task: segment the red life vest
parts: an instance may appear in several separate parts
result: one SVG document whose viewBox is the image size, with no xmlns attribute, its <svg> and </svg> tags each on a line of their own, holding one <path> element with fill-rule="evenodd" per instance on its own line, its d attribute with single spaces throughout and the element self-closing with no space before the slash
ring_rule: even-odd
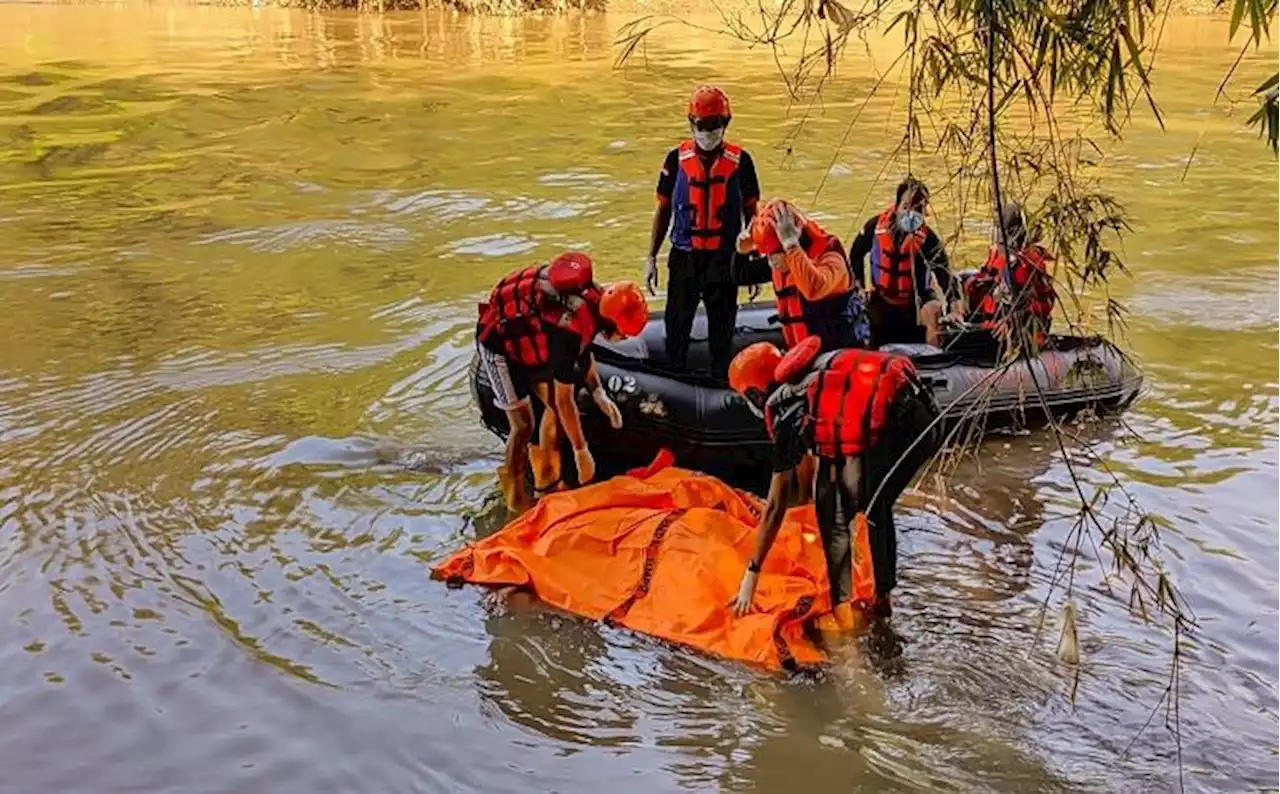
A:
<svg viewBox="0 0 1280 794">
<path fill-rule="evenodd" d="M 534 266 L 515 271 L 499 281 L 490 294 L 489 300 L 478 305 L 477 340 L 491 350 L 501 353 L 513 364 L 532 369 L 546 365 L 549 360 L 547 327 L 558 327 L 571 330 L 581 338 L 583 347 L 590 344 L 598 329 L 597 308 L 601 291 L 592 283 L 577 293 L 560 294 L 550 291 L 545 266 Z"/>
<path fill-rule="evenodd" d="M 909 357 L 877 351 L 846 349 L 832 352 L 817 358 L 811 373 L 806 377 L 809 418 L 813 429 L 814 451 L 821 457 L 835 459 L 859 455 L 880 442 L 889 407 L 904 387 L 916 381 L 916 370 Z"/>
<path fill-rule="evenodd" d="M 793 348 L 806 338 L 815 334 L 822 339 L 824 349 L 852 346 L 857 342 L 851 340 L 855 318 L 848 316 L 851 289 L 811 303 L 802 296 L 791 275 L 775 269 L 772 273 L 772 281 L 776 297 L 778 314 L 786 347 Z M 815 222 L 809 221 L 802 233 L 801 243 L 809 258 L 814 261 L 829 251 L 838 251 L 850 267 L 843 248 L 838 238 L 825 232 Z M 849 281 L 852 287 L 855 279 L 850 268 Z"/>
<path fill-rule="evenodd" d="M 689 232 L 692 250 L 720 250 L 723 222 L 722 216 L 728 197 L 728 182 L 738 168 L 742 152 L 741 147 L 727 142 L 708 172 L 693 140 L 685 140 L 680 145 L 678 155 L 679 166 L 688 181 L 688 200 L 692 210 L 692 224 Z"/>
<path fill-rule="evenodd" d="M 971 297 L 978 297 L 978 312 L 984 323 L 990 323 L 996 317 L 998 306 L 994 287 L 1000 279 L 1006 279 L 1013 295 L 1018 296 L 1027 291 L 1025 299 L 1019 298 L 1019 303 L 1027 308 L 1032 317 L 1047 320 L 1051 317 L 1057 299 L 1045 264 L 1052 259 L 1042 247 L 1033 245 L 1016 252 L 1012 272 L 1008 274 L 1006 257 L 1001 247 L 994 247 L 990 250 L 988 260 L 977 277 Z M 983 287 L 987 288 L 981 292 L 977 291 Z"/>
<path fill-rule="evenodd" d="M 896 307 L 905 307 L 912 304 L 914 297 L 914 271 L 916 258 L 920 253 L 929 231 L 926 225 L 915 232 L 905 235 L 900 242 L 895 240 L 895 206 L 890 206 L 877 219 L 871 254 L 871 282 L 874 289 L 886 303 Z"/>
</svg>

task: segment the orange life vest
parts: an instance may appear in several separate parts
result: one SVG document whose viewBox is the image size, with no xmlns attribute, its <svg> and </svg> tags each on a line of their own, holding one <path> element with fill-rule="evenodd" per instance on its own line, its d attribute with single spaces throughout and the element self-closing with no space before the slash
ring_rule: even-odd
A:
<svg viewBox="0 0 1280 794">
<path fill-rule="evenodd" d="M 832 352 L 817 358 L 808 379 L 807 397 L 815 451 L 820 457 L 836 459 L 859 455 L 880 442 L 889 407 L 904 387 L 917 381 L 916 370 L 911 360 L 905 356 L 868 350 L 847 349 Z"/>
<path fill-rule="evenodd" d="M 772 281 L 776 296 L 778 314 L 786 347 L 793 348 L 806 338 L 815 334 L 822 339 L 824 349 L 855 346 L 854 327 L 857 318 L 852 315 L 850 305 L 851 289 L 811 303 L 802 296 L 791 275 L 775 269 L 772 274 Z M 815 222 L 809 221 L 802 233 L 801 244 L 809 258 L 814 261 L 829 251 L 838 251 L 849 267 L 843 247 L 838 238 L 825 232 Z M 855 280 L 851 269 L 848 282 L 853 285 Z"/>
<path fill-rule="evenodd" d="M 912 304 L 914 297 L 914 273 L 916 257 L 920 254 L 928 233 L 928 226 L 923 226 L 914 233 L 906 234 L 900 242 L 895 240 L 895 206 L 890 206 L 877 219 L 871 253 L 871 284 L 885 302 L 896 307 L 904 307 Z"/>
<path fill-rule="evenodd" d="M 534 266 L 515 271 L 500 280 L 491 292 L 488 300 L 478 305 L 477 340 L 488 348 L 502 354 L 513 364 L 532 369 L 546 365 L 549 360 L 547 327 L 558 327 L 572 331 L 580 337 L 584 348 L 591 343 L 599 327 L 597 315 L 600 291 L 593 283 L 575 293 L 557 294 L 548 290 L 544 266 Z"/>
<path fill-rule="evenodd" d="M 978 297 L 978 312 L 983 322 L 988 323 L 996 317 L 998 306 L 994 286 L 999 279 L 1005 279 L 1014 296 L 1021 296 L 1024 290 L 1028 292 L 1024 304 L 1032 317 L 1047 320 L 1051 318 L 1056 299 L 1046 265 L 1051 258 L 1041 246 L 1031 245 L 1015 253 L 1013 270 L 1008 270 L 1006 257 L 1001 247 L 992 247 L 987 261 L 978 277 L 971 298 Z M 986 287 L 985 291 L 977 293 L 982 287 Z"/>
<path fill-rule="evenodd" d="M 738 168 L 742 152 L 741 147 L 725 142 L 721 153 L 707 170 L 693 140 L 685 140 L 680 145 L 678 155 L 679 168 L 687 181 L 688 210 L 691 214 L 691 224 L 688 230 L 692 250 L 719 250 L 722 246 L 722 237 L 724 230 L 724 212 L 729 201 L 728 182 Z"/>
</svg>

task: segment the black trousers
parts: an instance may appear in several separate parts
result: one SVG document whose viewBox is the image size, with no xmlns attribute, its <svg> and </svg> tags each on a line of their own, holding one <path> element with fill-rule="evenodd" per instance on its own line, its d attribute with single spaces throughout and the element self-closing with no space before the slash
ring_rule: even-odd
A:
<svg viewBox="0 0 1280 794">
<path fill-rule="evenodd" d="M 852 569 L 852 524 L 856 515 L 884 483 L 876 501 L 867 512 L 870 545 L 877 595 L 886 598 L 897 583 L 897 541 L 892 509 L 898 498 L 925 463 L 938 451 L 943 437 L 940 426 L 924 431 L 938 414 L 932 396 L 914 394 L 908 386 L 890 407 L 879 443 L 858 457 L 838 460 L 820 456 L 815 486 L 815 507 L 827 562 L 833 604 L 850 600 L 853 594 Z M 907 453 L 907 448 L 923 434 L 919 442 Z"/>
<path fill-rule="evenodd" d="M 707 321 L 711 374 L 726 378 L 733 352 L 732 345 L 736 321 L 738 286 L 732 281 L 730 270 L 733 252 L 689 251 L 671 249 L 668 261 L 667 305 L 665 313 L 666 355 L 669 362 L 676 367 L 686 367 L 692 328 L 699 302 L 705 304 Z"/>
</svg>

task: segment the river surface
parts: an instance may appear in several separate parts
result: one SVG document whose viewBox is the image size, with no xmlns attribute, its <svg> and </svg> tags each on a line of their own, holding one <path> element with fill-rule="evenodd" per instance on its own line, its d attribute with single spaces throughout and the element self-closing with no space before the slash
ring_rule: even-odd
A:
<svg viewBox="0 0 1280 794">
<path fill-rule="evenodd" d="M 911 494 L 901 504 L 903 585 L 894 620 L 907 648 L 893 670 L 845 653 L 822 681 L 788 680 L 528 606 L 489 609 L 476 589 L 450 591 L 427 576 L 431 562 L 502 522 L 492 474 L 501 448 L 479 425 L 466 385 L 475 299 L 506 271 L 571 246 L 590 247 L 605 278 L 638 276 L 660 160 L 684 132 L 682 102 L 696 81 L 721 81 L 737 110 L 730 134 L 755 153 L 765 193 L 792 192 L 844 235 L 882 203 L 898 173 L 878 174 L 895 137 L 875 102 L 838 151 L 848 121 L 897 41 L 851 52 L 822 110 L 788 109 L 771 54 L 680 26 L 666 29 L 627 70 L 614 69 L 616 29 L 631 16 L 483 21 L 436 13 L 368 16 L 240 9 L 0 5 L 0 703 L 0 792 L 778 791 L 1166 791 L 1178 788 L 1176 745 L 1161 712 L 1139 736 L 1169 677 L 1168 634 L 1144 626 L 1094 585 L 1078 596 L 1084 658 L 1074 707 L 1070 671 L 1053 654 L 1057 606 L 1039 645 L 1034 632 L 1074 497 L 1047 435 L 992 439 L 954 478 L 946 500 Z M 1133 213 L 1129 278 L 1115 287 L 1129 307 L 1129 345 L 1147 369 L 1147 392 L 1127 418 L 1139 441 L 1112 422 L 1088 430 L 1139 501 L 1165 521 L 1163 556 L 1200 620 L 1179 683 L 1186 788 L 1231 792 L 1273 787 L 1277 771 L 1277 167 L 1269 152 L 1212 95 L 1233 56 L 1223 21 L 1172 20 L 1155 80 L 1168 130 L 1141 116 L 1105 160 L 1105 177 Z M 1255 85 L 1275 62 L 1275 50 L 1244 60 L 1242 84 Z"/>
</svg>

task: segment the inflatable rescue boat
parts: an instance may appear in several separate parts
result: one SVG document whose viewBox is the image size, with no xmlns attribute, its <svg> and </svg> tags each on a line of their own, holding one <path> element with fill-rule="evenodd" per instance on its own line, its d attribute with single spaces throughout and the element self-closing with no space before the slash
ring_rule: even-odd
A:
<svg viewBox="0 0 1280 794">
<path fill-rule="evenodd" d="M 603 384 L 623 413 L 624 428 L 612 431 L 584 389 L 578 394 L 583 423 L 601 477 L 650 462 L 662 447 L 674 452 L 678 466 L 703 471 L 740 483 L 769 471 L 771 447 L 764 425 L 723 380 L 710 378 L 705 315 L 700 310 L 695 321 L 687 368 L 679 371 L 666 361 L 662 312 L 653 312 L 643 334 L 616 344 L 597 339 L 593 349 Z M 1142 375 L 1117 347 L 1099 338 L 1055 336 L 1037 359 L 1004 364 L 997 362 L 994 342 L 988 333 L 972 329 L 954 332 L 941 349 L 924 344 L 890 344 L 882 348 L 911 356 L 924 384 L 931 389 L 949 427 L 958 422 L 976 422 L 983 431 L 1042 425 L 1047 413 L 1062 419 L 1086 409 L 1113 411 L 1127 407 L 1141 391 Z M 738 312 L 734 343 L 735 352 L 759 340 L 783 344 L 773 302 L 746 304 Z M 485 427 L 504 439 L 508 431 L 505 413 L 494 406 L 492 389 L 478 361 L 472 361 L 471 384 Z"/>
</svg>

